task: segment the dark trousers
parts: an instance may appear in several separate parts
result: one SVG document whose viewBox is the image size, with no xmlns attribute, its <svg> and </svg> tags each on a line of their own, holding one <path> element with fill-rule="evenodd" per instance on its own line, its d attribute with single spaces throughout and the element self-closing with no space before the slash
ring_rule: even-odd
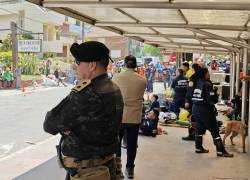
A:
<svg viewBox="0 0 250 180">
<path fill-rule="evenodd" d="M 192 110 L 194 117 L 196 121 L 196 135 L 201 135 L 205 134 L 206 130 L 209 130 L 213 138 L 214 139 L 220 137 L 218 125 L 216 119 L 216 114 L 212 109 L 214 108 L 205 107 L 204 105 L 204 107 L 200 105 L 193 105 L 193 109 Z"/>
<path fill-rule="evenodd" d="M 170 85 L 170 79 L 165 79 L 164 77 L 163 82 L 165 91 Z"/>
<path fill-rule="evenodd" d="M 148 80 L 147 83 L 147 91 L 149 92 L 153 92 L 153 80 Z"/>
<path fill-rule="evenodd" d="M 126 131 L 127 145 L 127 162 L 126 167 L 129 168 L 134 168 L 134 162 L 136 157 L 137 147 L 138 138 L 139 124 L 129 124 L 123 123 L 121 126 L 119 134 L 119 142 L 116 156 L 119 157 L 121 157 L 121 142 L 124 135 L 125 130 Z"/>
<path fill-rule="evenodd" d="M 178 117 L 179 117 L 180 109 L 180 108 L 184 108 L 185 104 L 185 99 L 177 99 L 179 100 L 174 100 L 175 106 L 175 111 L 174 111 L 177 116 Z"/>
<path fill-rule="evenodd" d="M 189 137 L 195 137 L 196 122 L 195 118 L 192 114 L 191 116 L 191 120 L 190 124 L 188 128 L 188 133 Z M 192 113 L 191 111 L 190 113 Z"/>
</svg>

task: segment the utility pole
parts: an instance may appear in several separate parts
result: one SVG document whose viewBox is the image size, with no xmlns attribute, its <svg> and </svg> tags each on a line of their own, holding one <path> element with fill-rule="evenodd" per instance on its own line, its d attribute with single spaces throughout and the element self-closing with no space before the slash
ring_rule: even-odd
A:
<svg viewBox="0 0 250 180">
<path fill-rule="evenodd" d="M 16 23 L 12 22 L 10 23 L 11 27 L 11 34 L 12 50 L 12 71 L 15 76 L 15 70 L 17 66 L 18 58 L 18 47 L 17 32 L 17 27 Z"/>
</svg>

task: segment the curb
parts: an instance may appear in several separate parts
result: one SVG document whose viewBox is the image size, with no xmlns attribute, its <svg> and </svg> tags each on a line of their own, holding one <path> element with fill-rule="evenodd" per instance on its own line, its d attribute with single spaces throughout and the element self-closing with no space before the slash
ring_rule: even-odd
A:
<svg viewBox="0 0 250 180">
<path fill-rule="evenodd" d="M 42 141 L 37 143 L 36 145 L 32 145 L 20 150 L 0 159 L 0 179 L 7 180 L 9 180 L 17 177 L 21 175 L 39 165 L 47 161 L 56 155 L 56 151 L 55 147 L 58 143 L 59 138 L 59 134 L 58 136 L 53 136 L 46 139 Z"/>
</svg>

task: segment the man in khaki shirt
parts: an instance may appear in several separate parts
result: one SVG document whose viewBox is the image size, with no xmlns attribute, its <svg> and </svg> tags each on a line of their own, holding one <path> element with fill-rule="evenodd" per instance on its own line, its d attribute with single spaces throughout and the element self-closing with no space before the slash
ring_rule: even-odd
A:
<svg viewBox="0 0 250 180">
<path fill-rule="evenodd" d="M 124 135 L 124 131 L 126 131 L 127 145 L 127 155 L 126 174 L 128 178 L 134 178 L 134 163 L 136 155 L 139 126 L 141 121 L 143 102 L 143 98 L 147 83 L 145 78 L 136 73 L 135 69 L 137 65 L 136 62 L 136 58 L 131 55 L 125 58 L 125 67 L 126 67 L 125 71 L 118 75 L 114 77 L 114 81 L 119 87 L 121 91 L 123 98 L 124 103 L 123 116 L 119 137 L 120 140 L 117 152 L 117 157 L 121 157 L 121 141 Z"/>
</svg>

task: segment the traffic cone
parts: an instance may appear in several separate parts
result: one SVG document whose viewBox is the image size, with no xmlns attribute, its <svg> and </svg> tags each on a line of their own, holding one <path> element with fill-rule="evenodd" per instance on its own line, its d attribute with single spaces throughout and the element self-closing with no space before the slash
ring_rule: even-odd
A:
<svg viewBox="0 0 250 180">
<path fill-rule="evenodd" d="M 24 86 L 22 86 L 22 92 L 25 92 L 26 91 L 26 87 Z"/>
</svg>

